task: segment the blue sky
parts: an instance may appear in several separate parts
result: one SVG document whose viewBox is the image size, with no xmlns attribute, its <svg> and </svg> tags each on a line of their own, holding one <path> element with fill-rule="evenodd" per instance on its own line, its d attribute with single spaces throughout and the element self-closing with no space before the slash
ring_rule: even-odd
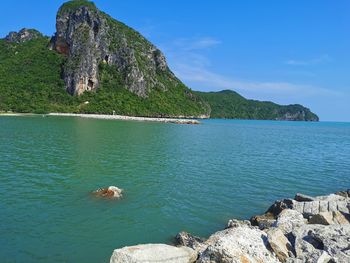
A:
<svg viewBox="0 0 350 263">
<path fill-rule="evenodd" d="M 184 83 L 194 90 L 213 91 L 225 89 L 233 89 L 248 98 L 273 101 L 281 104 L 300 103 L 310 108 L 320 116 L 321 120 L 350 121 L 350 1 L 346 0 L 287 0 L 253 1 L 249 0 L 195 1 L 184 0 L 170 1 L 151 0 L 145 1 L 119 1 L 96 0 L 96 5 L 102 10 L 139 31 L 165 53 L 170 67 Z M 0 36 L 4 36 L 10 31 L 16 31 L 24 27 L 37 29 L 47 35 L 52 35 L 55 30 L 55 17 L 57 9 L 65 1 L 55 0 L 41 0 L 31 1 L 17 0 L 15 6 L 11 0 L 1 1 Z"/>
</svg>

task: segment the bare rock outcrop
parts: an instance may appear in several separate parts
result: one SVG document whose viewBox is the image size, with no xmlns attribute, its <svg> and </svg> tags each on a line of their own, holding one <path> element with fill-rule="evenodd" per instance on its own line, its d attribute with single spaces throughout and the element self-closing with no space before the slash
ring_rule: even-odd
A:
<svg viewBox="0 0 350 263">
<path fill-rule="evenodd" d="M 267 234 L 257 228 L 252 227 L 246 224 L 241 224 L 216 233 L 209 237 L 209 238 L 205 243 L 206 247 L 203 251 L 199 251 L 199 256 L 198 263 L 208 263 L 219 262 L 223 263 L 258 262 L 279 262 L 277 258 L 268 248 Z"/>
<path fill-rule="evenodd" d="M 82 2 L 80 6 L 75 6 L 74 0 L 63 5 L 58 12 L 56 20 L 56 35 L 52 38 L 50 47 L 60 53 L 66 56 L 67 60 L 64 66 L 63 75 L 67 91 L 73 95 L 80 95 L 87 91 L 95 91 L 99 86 L 99 67 L 102 65 L 110 66 L 117 70 L 118 77 L 128 90 L 142 97 L 147 97 L 149 90 L 157 86 L 165 88 L 164 84 L 159 79 L 157 73 L 162 72 L 166 72 L 171 78 L 176 79 L 168 68 L 165 58 L 162 52 L 144 38 L 137 32 L 123 24 L 113 19 L 106 14 L 97 9 L 93 3 L 89 2 Z"/>
</svg>

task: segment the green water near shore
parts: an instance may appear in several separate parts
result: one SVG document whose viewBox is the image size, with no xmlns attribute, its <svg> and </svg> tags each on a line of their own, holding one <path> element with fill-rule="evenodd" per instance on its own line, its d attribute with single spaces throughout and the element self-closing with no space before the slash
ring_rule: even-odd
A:
<svg viewBox="0 0 350 263">
<path fill-rule="evenodd" d="M 291 197 L 297 192 L 313 195 L 325 194 L 350 187 L 350 123 L 319 123 L 219 120 L 208 120 L 199 125 L 184 125 L 55 117 L 0 117 L 0 118 L 0 262 L 107 262 L 114 248 L 148 242 L 171 242 L 174 235 L 182 229 L 204 237 L 224 227 L 229 218 L 248 218 L 252 215 L 264 212 L 275 199 Z M 114 185 L 125 189 L 125 197 L 119 201 L 95 199 L 88 192 L 107 185 Z"/>
</svg>

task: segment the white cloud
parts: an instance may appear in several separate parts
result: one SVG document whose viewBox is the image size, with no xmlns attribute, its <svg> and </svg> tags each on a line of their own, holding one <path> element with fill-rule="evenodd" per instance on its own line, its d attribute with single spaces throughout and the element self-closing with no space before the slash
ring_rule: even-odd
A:
<svg viewBox="0 0 350 263">
<path fill-rule="evenodd" d="M 286 61 L 285 64 L 296 66 L 303 66 L 320 64 L 329 62 L 331 61 L 331 57 L 327 54 L 326 54 L 321 55 L 321 56 L 306 60 L 299 60 L 291 59 Z"/>
</svg>

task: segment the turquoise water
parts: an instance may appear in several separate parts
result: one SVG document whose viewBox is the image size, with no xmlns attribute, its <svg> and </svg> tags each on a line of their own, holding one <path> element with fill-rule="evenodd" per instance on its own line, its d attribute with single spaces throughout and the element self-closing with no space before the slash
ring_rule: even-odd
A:
<svg viewBox="0 0 350 263">
<path fill-rule="evenodd" d="M 114 248 L 148 242 L 170 242 L 177 232 L 185 230 L 204 237 L 222 228 L 230 218 L 247 218 L 252 215 L 264 212 L 275 199 L 293 196 L 297 191 L 312 195 L 332 192 L 350 187 L 350 123 L 321 123 L 220 120 L 209 120 L 200 125 L 183 125 L 51 117 L 0 117 L 0 262 L 107 262 Z M 88 193 L 102 186 L 115 185 L 125 189 L 125 198 L 119 201 L 95 199 Z"/>
</svg>

